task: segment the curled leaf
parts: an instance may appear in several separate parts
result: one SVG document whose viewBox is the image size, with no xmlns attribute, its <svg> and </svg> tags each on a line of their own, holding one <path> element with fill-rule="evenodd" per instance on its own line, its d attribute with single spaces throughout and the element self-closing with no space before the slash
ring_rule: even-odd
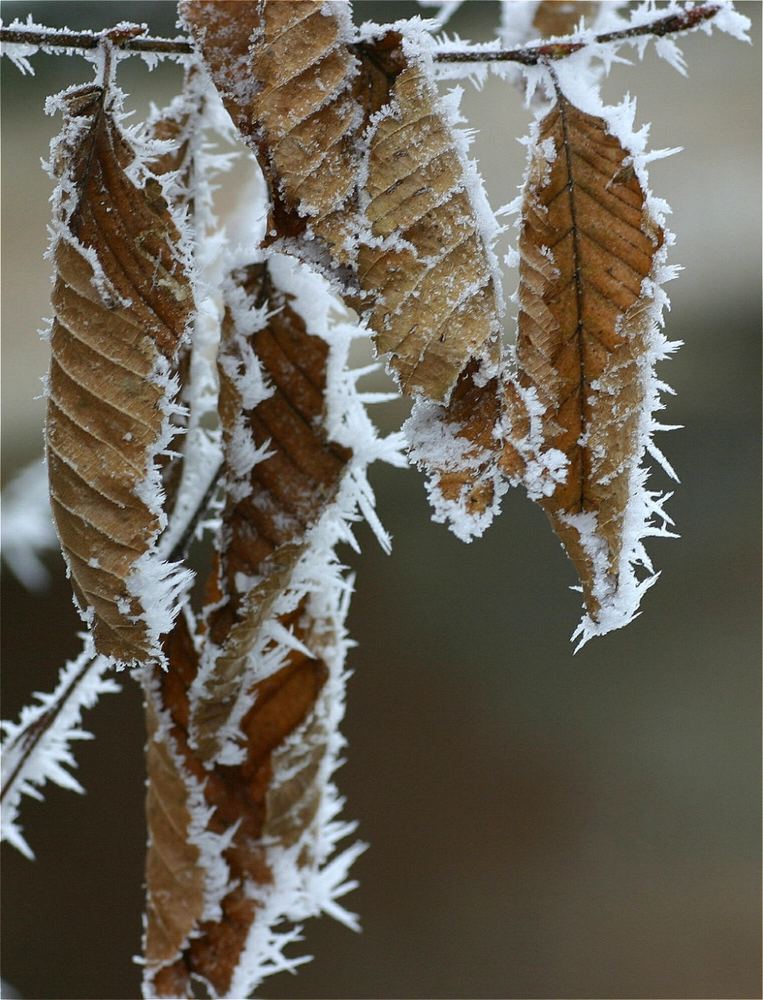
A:
<svg viewBox="0 0 763 1000">
<path fill-rule="evenodd" d="M 293 922 L 325 909 L 352 926 L 354 919 L 337 904 L 356 847 L 327 863 L 335 845 L 352 827 L 332 822 L 340 804 L 330 780 L 342 743 L 337 730 L 343 709 L 345 637 L 343 623 L 351 590 L 333 551 L 337 540 L 348 537 L 345 519 L 355 517 L 361 468 L 348 448 L 333 440 L 333 420 L 340 431 L 352 414 L 354 434 L 368 459 L 373 455 L 372 441 L 363 441 L 351 380 L 341 372 L 342 342 L 330 336 L 327 304 L 317 301 L 326 289 L 272 261 L 237 270 L 226 290 L 228 305 L 221 361 L 221 416 L 224 424 L 226 501 L 216 569 L 211 578 L 205 619 L 195 643 L 183 618 L 165 644 L 171 669 L 156 680 L 163 749 L 155 751 L 156 762 L 177 761 L 182 795 L 175 826 L 198 853 L 188 863 L 214 875 L 205 879 L 201 904 L 191 878 L 188 907 L 177 915 L 170 904 L 171 877 L 161 855 L 173 843 L 158 811 L 150 842 L 149 900 L 147 992 L 159 996 L 189 995 L 192 979 L 200 978 L 215 996 L 247 996 L 265 975 L 298 962 L 282 954 L 294 933 L 278 928 L 283 919 Z M 177 787 L 165 781 L 168 796 Z M 154 800 L 165 792 L 157 785 Z"/>
<path fill-rule="evenodd" d="M 176 594 L 187 575 L 153 557 L 153 547 L 165 521 L 157 458 L 172 436 L 170 421 L 176 384 L 171 376 L 180 342 L 194 307 L 190 282 L 179 252 L 180 235 L 156 179 L 140 169 L 135 153 L 113 118 L 108 90 L 91 85 L 65 95 L 65 129 L 53 152 L 60 181 L 53 257 L 56 268 L 47 422 L 47 449 L 52 510 L 82 617 L 91 623 L 97 651 L 123 662 L 146 662 L 161 655 L 158 637 L 171 627 Z"/>
<path fill-rule="evenodd" d="M 208 621 L 214 664 L 210 666 L 194 709 L 194 735 L 202 758 L 209 759 L 219 752 L 222 728 L 228 723 L 247 673 L 246 662 L 277 597 L 288 590 L 296 564 L 304 553 L 307 533 L 334 498 L 352 452 L 330 440 L 324 427 L 326 376 L 329 348 L 324 339 L 308 333 L 303 318 L 273 284 L 266 266 L 258 263 L 233 275 L 231 291 L 239 317 L 247 312 L 261 328 L 244 337 L 228 308 L 220 373 L 220 405 L 224 431 L 228 497 L 223 519 L 225 527 L 220 555 L 220 596 Z"/>
</svg>

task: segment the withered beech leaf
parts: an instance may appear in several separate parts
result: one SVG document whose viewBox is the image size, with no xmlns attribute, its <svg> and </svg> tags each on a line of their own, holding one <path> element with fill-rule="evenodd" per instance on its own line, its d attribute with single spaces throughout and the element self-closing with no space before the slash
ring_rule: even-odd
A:
<svg viewBox="0 0 763 1000">
<path fill-rule="evenodd" d="M 351 451 L 330 440 L 325 428 L 325 394 L 329 345 L 320 337 L 309 333 L 293 302 L 272 283 L 267 265 L 257 263 L 232 276 L 238 311 L 260 309 L 262 327 L 249 336 L 241 336 L 230 308 L 226 314 L 220 373 L 220 409 L 225 441 L 225 473 L 229 483 L 219 564 L 219 595 L 208 618 L 210 663 L 205 662 L 204 686 L 193 709 L 193 734 L 201 758 L 210 760 L 219 748 L 219 735 L 240 695 L 248 658 L 277 598 L 288 589 L 294 569 L 304 550 L 307 533 L 335 497 Z M 252 376 L 251 365 L 258 365 L 258 376 L 267 388 L 248 410 L 241 389 Z M 251 454 L 267 455 L 242 474 L 240 455 L 243 441 Z"/>
<path fill-rule="evenodd" d="M 147 995 L 162 997 L 194 997 L 192 977 L 203 980 L 217 996 L 244 995 L 232 990 L 254 921 L 267 918 L 261 907 L 275 878 L 271 858 L 303 839 L 305 844 L 296 861 L 297 866 L 311 865 L 309 827 L 316 818 L 322 788 L 319 771 L 325 750 L 323 710 L 318 709 L 328 670 L 324 662 L 292 649 L 280 670 L 258 683 L 251 693 L 253 704 L 241 723 L 246 745 L 244 760 L 238 765 L 202 765 L 188 741 L 189 693 L 198 668 L 198 655 L 185 618 L 180 618 L 165 645 L 170 670 L 153 677 L 148 695 L 150 735 L 153 714 L 159 712 L 164 724 L 149 744 L 147 896 L 148 915 L 145 946 Z M 318 631 L 305 632 L 305 607 L 301 606 L 284 625 L 299 627 L 314 649 L 328 644 Z"/>
<path fill-rule="evenodd" d="M 565 35 L 572 33 L 580 22 L 581 18 L 585 18 L 586 24 L 590 27 L 600 7 L 598 0 L 543 0 L 537 6 L 532 23 L 535 30 L 542 38 L 548 38 Z"/>
<path fill-rule="evenodd" d="M 363 103 L 373 110 L 382 103 L 386 82 L 369 66 L 360 71 L 358 57 L 349 44 L 353 32 L 349 4 L 327 4 L 319 0 L 237 2 L 214 0 L 205 3 L 185 2 L 179 6 L 226 106 L 245 141 L 253 148 L 268 181 L 272 205 L 269 238 L 299 236 L 309 230 L 310 239 L 326 249 L 334 264 L 346 264 L 352 252 L 347 238 L 351 234 L 358 167 L 356 144 L 364 123 Z M 384 92 L 381 99 L 374 96 L 377 90 Z"/>
<path fill-rule="evenodd" d="M 646 372 L 645 339 L 649 332 L 649 298 L 642 293 L 642 284 L 649 275 L 664 235 L 648 214 L 642 189 L 626 151 L 602 119 L 579 110 L 558 91 L 556 104 L 540 123 L 524 193 L 519 244 L 520 274 L 516 385 L 509 394 L 510 403 L 521 392 L 538 403 L 543 444 L 567 458 L 566 479 L 540 501 L 579 573 L 589 614 L 595 623 L 603 605 L 611 603 L 620 583 L 624 522 L 643 448 L 639 424 L 645 401 Z"/>
<path fill-rule="evenodd" d="M 171 970 L 204 911 L 205 871 L 198 846 L 191 839 L 190 772 L 175 729 L 176 723 L 165 706 L 163 687 L 158 674 L 153 672 L 144 678 L 147 738 L 146 751 L 147 788 L 146 795 L 146 818 L 148 834 L 146 865 L 146 918 L 144 952 L 148 976 L 161 969 Z M 165 654 L 172 670 L 181 676 L 188 667 L 190 637 L 183 621 L 165 641 Z M 166 995 L 181 996 L 188 985 L 182 982 L 172 984 L 173 991 Z M 165 984 L 174 977 L 175 972 L 163 971 Z"/>
<path fill-rule="evenodd" d="M 403 391 L 417 400 L 405 431 L 411 446 L 410 456 L 425 473 L 436 520 L 446 521 L 463 541 L 482 533 L 496 512 L 501 490 L 501 477 L 498 469 L 501 404 L 500 380 L 501 342 L 497 288 L 468 173 L 450 122 L 440 105 L 424 58 L 407 54 L 405 43 L 392 48 L 389 34 L 367 49 L 388 75 L 389 103 L 373 121 L 363 174 L 364 231 L 358 254 L 358 282 L 367 299 L 361 310 L 366 314 L 379 354 L 386 355 Z"/>
<path fill-rule="evenodd" d="M 160 654 L 158 636 L 172 625 L 174 592 L 179 580 L 172 567 L 151 559 L 153 545 L 162 526 L 161 489 L 155 457 L 169 443 L 173 365 L 193 307 L 191 287 L 178 251 L 180 237 L 156 179 L 145 174 L 139 182 L 127 173 L 136 155 L 113 118 L 106 89 L 91 85 L 65 95 L 65 128 L 55 150 L 55 169 L 60 179 L 56 242 L 51 250 L 56 269 L 47 419 L 47 451 L 52 509 L 77 604 L 91 625 L 97 650 L 120 661 L 145 663 Z"/>
<path fill-rule="evenodd" d="M 437 94 L 423 63 L 400 57 L 387 108 L 376 117 L 368 146 L 365 184 L 367 233 L 358 253 L 358 282 L 369 298 L 368 314 L 378 353 L 389 356 L 390 365 L 405 393 L 446 404 L 458 378 L 473 358 L 496 366 L 500 358 L 500 328 L 493 272 L 452 128 L 437 104 Z"/>
</svg>

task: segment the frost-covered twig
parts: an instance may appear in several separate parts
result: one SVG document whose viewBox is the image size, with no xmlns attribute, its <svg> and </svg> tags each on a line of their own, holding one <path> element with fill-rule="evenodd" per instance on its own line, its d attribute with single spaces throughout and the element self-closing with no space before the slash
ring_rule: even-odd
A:
<svg viewBox="0 0 763 1000">
<path fill-rule="evenodd" d="M 89 50 L 98 48 L 106 35 L 113 45 L 123 51 L 139 54 L 144 53 L 154 53 L 166 55 L 189 55 L 193 53 L 192 43 L 182 36 L 171 39 L 146 35 L 148 28 L 145 24 L 141 25 L 124 23 L 118 27 L 122 29 L 115 35 L 113 28 L 103 33 L 89 30 L 75 32 L 68 29 L 58 29 L 36 24 L 30 20 L 25 24 L 16 20 L 9 26 L 0 27 L 0 42 L 7 44 L 32 45 L 44 50 L 56 48 Z"/>
<path fill-rule="evenodd" d="M 81 794 L 83 789 L 67 768 L 75 768 L 76 762 L 69 746 L 70 741 L 92 738 L 90 734 L 80 728 L 82 710 L 93 706 L 101 694 L 118 692 L 120 687 L 113 677 L 105 676 L 111 665 L 106 657 L 95 655 L 91 637 L 86 636 L 83 652 L 60 671 L 58 687 L 50 694 L 35 693 L 39 704 L 24 707 L 17 723 L 0 722 L 5 738 L 2 749 L 2 777 L 0 793 L 2 816 L 0 823 L 0 839 L 6 839 L 31 860 L 33 854 L 16 822 L 22 795 L 42 799 L 38 789 L 48 781 Z"/>
<path fill-rule="evenodd" d="M 578 40 L 564 41 L 560 40 L 508 50 L 480 48 L 471 50 L 438 51 L 434 57 L 438 62 L 514 62 L 530 66 L 549 61 L 563 59 L 591 45 L 602 45 L 618 41 L 626 41 L 644 36 L 661 37 L 694 29 L 716 17 L 726 6 L 722 4 L 704 4 L 696 7 L 686 8 L 654 20 Z"/>
<path fill-rule="evenodd" d="M 558 41 L 513 49 L 461 48 L 452 51 L 440 50 L 433 54 L 436 62 L 513 62 L 531 66 L 543 61 L 563 59 L 591 45 L 634 39 L 645 36 L 661 37 L 694 29 L 711 20 L 728 7 L 724 4 L 712 3 L 681 9 L 666 16 L 581 40 Z M 74 32 L 66 29 L 58 30 L 35 24 L 24 25 L 20 22 L 13 22 L 9 27 L 0 27 L 0 43 L 37 48 L 44 51 L 97 49 L 105 33 L 88 31 Z M 110 35 L 111 43 L 125 53 L 160 56 L 183 56 L 193 54 L 192 43 L 181 36 L 171 39 L 138 34 L 127 29 L 148 30 L 145 25 L 123 25 L 124 31 L 118 36 Z"/>
</svg>

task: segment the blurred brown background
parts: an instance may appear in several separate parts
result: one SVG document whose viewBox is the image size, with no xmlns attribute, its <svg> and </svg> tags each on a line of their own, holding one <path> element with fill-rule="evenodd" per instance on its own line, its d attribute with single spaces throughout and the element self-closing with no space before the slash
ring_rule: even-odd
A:
<svg viewBox="0 0 763 1000">
<path fill-rule="evenodd" d="M 370 849 L 355 865 L 362 886 L 347 900 L 363 917 L 360 937 L 325 919 L 307 925 L 305 949 L 317 957 L 296 976 L 269 979 L 260 992 L 267 997 L 484 998 L 760 998 L 759 367 L 760 363 L 760 3 L 742 3 L 754 22 L 752 48 L 722 36 L 683 39 L 691 71 L 687 81 L 649 54 L 642 66 L 615 68 L 604 93 L 612 101 L 628 90 L 639 95 L 638 122 L 653 121 L 652 147 L 684 145 L 685 154 L 652 165 L 652 188 L 672 204 L 679 241 L 672 258 L 687 268 L 672 288 L 668 335 L 687 344 L 661 374 L 678 390 L 665 419 L 687 427 L 659 441 L 683 480 L 668 508 L 683 538 L 648 546 L 663 576 L 644 601 L 643 616 L 626 630 L 593 642 L 574 659 L 568 638 L 579 616 L 573 574 L 541 513 L 517 491 L 505 499 L 503 515 L 483 540 L 464 547 L 430 519 L 418 474 L 379 469 L 374 476 L 380 514 L 395 538 L 394 554 L 386 558 L 362 529 L 363 557 L 346 556 L 359 575 L 349 627 L 357 642 L 344 729 L 350 744 L 338 783 Z M 107 697 L 84 721 L 98 738 L 77 748 L 85 798 L 52 788 L 41 805 L 26 799 L 21 820 L 38 859 L 32 864 L 3 847 L 3 977 L 26 998 L 136 998 L 143 865 L 143 726 L 137 685 L 126 679 L 122 695 Z M 35 331 L 49 310 L 49 266 L 43 262 L 50 183 L 38 165 L 60 123 L 42 114 L 44 95 L 92 75 L 81 59 L 37 56 L 33 80 L 2 61 L 3 470 L 6 477 L 41 451 L 42 402 L 34 400 L 48 360 Z M 50 556 L 53 584 L 43 596 L 26 594 L 9 575 L 3 578 L 4 717 L 14 718 L 33 690 L 50 690 L 62 661 L 78 651 L 77 624 L 59 556 Z M 481 94 L 468 87 L 463 108 L 480 133 L 475 144 L 494 207 L 511 200 L 520 182 L 528 114 L 514 90 L 492 82 Z M 156 33 L 174 33 L 174 3 L 3 3 L 3 13 L 76 28 L 145 19 Z M 140 113 L 177 87 L 178 69 L 165 65 L 151 74 L 133 59 L 123 67 L 122 80 Z M 452 24 L 465 37 L 484 37 L 498 17 L 497 4 L 470 0 Z M 360 18 L 400 18 L 416 11 L 414 4 L 359 2 Z M 403 413 L 395 404 L 376 413 L 387 430 Z"/>
</svg>

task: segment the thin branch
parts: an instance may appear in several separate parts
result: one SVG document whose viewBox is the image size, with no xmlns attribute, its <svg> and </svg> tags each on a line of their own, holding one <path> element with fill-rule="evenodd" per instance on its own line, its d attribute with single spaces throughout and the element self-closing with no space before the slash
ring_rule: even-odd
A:
<svg viewBox="0 0 763 1000">
<path fill-rule="evenodd" d="M 713 18 L 722 8 L 717 4 L 708 3 L 640 25 L 600 34 L 587 41 L 561 41 L 509 50 L 469 50 L 434 53 L 435 61 L 447 63 L 514 62 L 530 66 L 543 61 L 563 59 L 591 45 L 638 38 L 644 36 L 661 37 L 690 30 Z M 105 37 L 113 46 L 130 53 L 150 53 L 170 55 L 190 55 L 194 50 L 192 43 L 183 37 L 172 39 L 139 35 L 129 29 L 139 27 L 122 25 L 120 30 L 97 33 L 88 31 L 84 32 L 58 31 L 52 29 L 0 27 L 0 43 L 31 45 L 47 49 L 55 48 L 92 50 L 97 48 Z"/>
<path fill-rule="evenodd" d="M 116 32 L 112 29 L 104 32 L 94 32 L 90 31 L 76 32 L 44 28 L 10 28 L 2 26 L 0 30 L 0 43 L 32 45 L 47 49 L 55 48 L 91 50 L 97 49 L 104 39 L 108 39 L 115 48 L 132 53 L 155 53 L 171 55 L 191 55 L 194 50 L 191 42 L 182 36 L 172 39 L 136 34 L 127 30 Z M 129 26 L 146 32 L 145 26 Z"/>
<path fill-rule="evenodd" d="M 722 8 L 716 4 L 704 4 L 693 8 L 640 25 L 596 35 L 587 41 L 554 42 L 512 50 L 438 52 L 435 56 L 437 62 L 515 62 L 530 66 L 546 61 L 563 59 L 593 44 L 600 44 L 646 36 L 660 37 L 693 29 L 714 17 Z"/>
<path fill-rule="evenodd" d="M 53 694 L 54 699 L 49 707 L 18 732 L 14 738 L 3 748 L 4 755 L 9 755 L 19 747 L 19 755 L 10 774 L 4 777 L 0 791 L 0 802 L 4 801 L 9 792 L 14 789 L 14 783 L 41 740 L 54 725 L 63 709 L 68 703 L 70 698 L 95 665 L 98 658 L 95 652 L 91 657 L 83 658 L 83 664 L 62 690 Z"/>
</svg>

